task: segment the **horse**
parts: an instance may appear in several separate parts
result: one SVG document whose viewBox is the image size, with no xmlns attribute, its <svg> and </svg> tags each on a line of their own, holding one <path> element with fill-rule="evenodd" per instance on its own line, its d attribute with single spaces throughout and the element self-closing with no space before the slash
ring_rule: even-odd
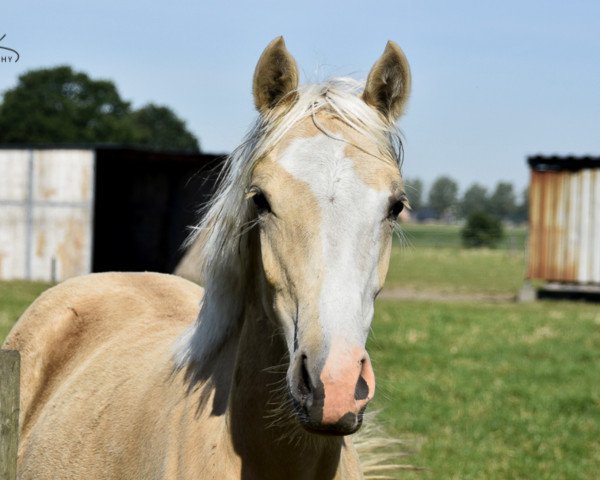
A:
<svg viewBox="0 0 600 480">
<path fill-rule="evenodd" d="M 400 211 L 407 205 L 399 163 L 402 145 L 395 123 L 406 107 L 411 80 L 408 62 L 400 48 L 390 41 L 363 83 L 345 77 L 300 87 L 298 66 L 280 36 L 271 42 L 260 56 L 253 79 L 253 95 L 259 117 L 242 144 L 226 159 L 220 184 L 195 231 L 193 244 L 198 246 L 202 287 L 178 276 L 154 273 L 96 273 L 68 280 L 44 292 L 23 314 L 7 338 L 4 348 L 20 350 L 22 365 L 18 479 L 287 479 L 358 479 L 364 476 L 352 434 L 360 428 L 366 407 L 375 392 L 375 375 L 365 346 L 377 298 L 388 269 L 392 235 Z"/>
</svg>

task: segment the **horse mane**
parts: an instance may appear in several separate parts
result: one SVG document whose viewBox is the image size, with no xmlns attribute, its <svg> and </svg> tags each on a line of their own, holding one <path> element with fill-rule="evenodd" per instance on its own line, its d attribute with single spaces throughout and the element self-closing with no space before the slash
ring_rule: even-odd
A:
<svg viewBox="0 0 600 480">
<path fill-rule="evenodd" d="M 247 234 L 255 224 L 254 210 L 246 199 L 248 183 L 256 164 L 269 153 L 294 126 L 307 117 L 312 117 L 318 128 L 328 134 L 316 121 L 315 115 L 320 111 L 327 111 L 361 134 L 371 137 L 379 147 L 376 157 L 382 160 L 401 163 L 402 151 L 401 138 L 396 126 L 362 100 L 361 95 L 365 83 L 349 78 L 335 78 L 323 83 L 300 86 L 295 93 L 296 101 L 277 107 L 259 117 L 246 136 L 242 144 L 226 158 L 218 180 L 219 185 L 212 199 L 201 211 L 202 216 L 186 243 L 188 247 L 194 243 L 197 254 L 200 284 L 206 288 L 197 321 L 178 339 L 175 349 L 175 361 L 178 369 L 194 363 L 200 364 L 213 358 L 226 342 L 241 326 L 250 271 L 251 251 Z"/>
</svg>

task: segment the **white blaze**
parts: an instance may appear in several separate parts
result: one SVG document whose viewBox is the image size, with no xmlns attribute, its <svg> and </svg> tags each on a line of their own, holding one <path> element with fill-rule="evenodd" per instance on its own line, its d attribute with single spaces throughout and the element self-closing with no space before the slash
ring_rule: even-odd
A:
<svg viewBox="0 0 600 480">
<path fill-rule="evenodd" d="M 373 296 L 379 287 L 378 261 L 381 248 L 381 232 L 390 192 L 376 190 L 367 185 L 355 172 L 353 160 L 346 156 L 347 142 L 320 135 L 293 141 L 279 160 L 279 164 L 292 176 L 308 185 L 318 201 L 321 221 L 320 230 L 324 263 L 322 285 L 319 302 L 320 321 L 323 332 L 329 339 L 334 334 L 352 342 L 364 345 L 373 314 Z"/>
</svg>

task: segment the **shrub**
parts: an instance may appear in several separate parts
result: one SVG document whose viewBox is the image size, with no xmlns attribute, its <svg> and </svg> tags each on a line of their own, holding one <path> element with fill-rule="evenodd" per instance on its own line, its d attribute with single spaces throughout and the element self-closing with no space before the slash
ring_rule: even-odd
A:
<svg viewBox="0 0 600 480">
<path fill-rule="evenodd" d="M 484 247 L 495 248 L 500 240 L 504 237 L 504 233 L 502 223 L 498 218 L 480 211 L 471 213 L 468 217 L 467 221 L 461 232 L 463 246 L 470 248 L 477 248 Z"/>
</svg>

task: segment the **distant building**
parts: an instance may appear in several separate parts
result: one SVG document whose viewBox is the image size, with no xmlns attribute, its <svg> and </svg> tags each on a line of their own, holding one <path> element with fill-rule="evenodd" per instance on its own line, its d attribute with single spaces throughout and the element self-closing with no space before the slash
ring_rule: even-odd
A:
<svg viewBox="0 0 600 480">
<path fill-rule="evenodd" d="M 197 221 L 199 207 L 212 193 L 221 157 L 209 154 L 163 153 L 127 148 L 106 147 L 42 148 L 0 146 L 0 279 L 61 280 L 86 273 L 112 270 L 172 272 L 183 253 L 181 246 L 189 232 L 188 227 Z"/>
<path fill-rule="evenodd" d="M 600 285 L 600 157 L 578 157 L 534 156 L 527 159 L 531 170 L 529 223 L 528 278 L 563 283 L 596 286 Z"/>
</svg>

